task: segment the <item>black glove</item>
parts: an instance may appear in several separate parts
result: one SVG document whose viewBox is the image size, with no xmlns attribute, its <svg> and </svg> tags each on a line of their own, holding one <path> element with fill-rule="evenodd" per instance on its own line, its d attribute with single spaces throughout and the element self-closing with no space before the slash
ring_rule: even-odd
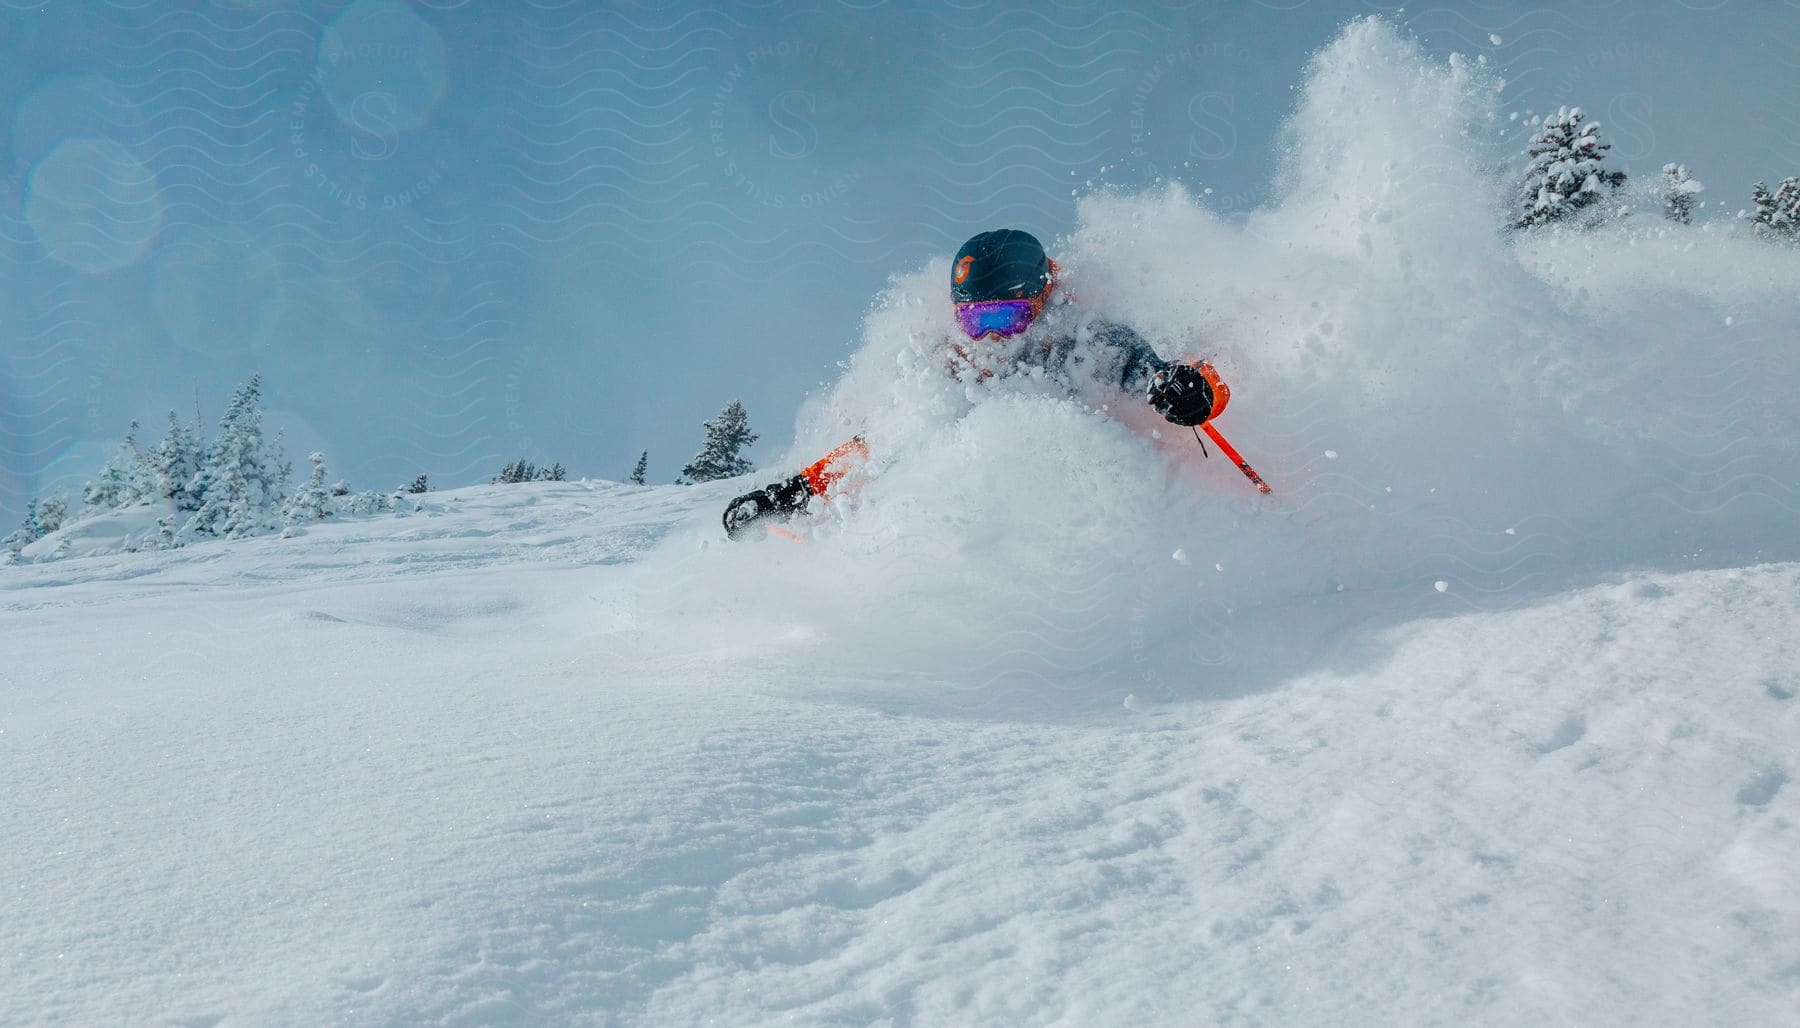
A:
<svg viewBox="0 0 1800 1028">
<path fill-rule="evenodd" d="M 723 515 L 723 523 L 728 536 L 735 539 L 754 523 L 773 517 L 785 520 L 804 511 L 812 493 L 810 484 L 804 475 L 797 475 L 792 478 L 740 496 L 730 502 Z"/>
<path fill-rule="evenodd" d="M 1147 387 L 1146 399 L 1150 406 L 1175 425 L 1194 426 L 1204 423 L 1211 414 L 1214 401 L 1213 389 L 1198 368 L 1189 364 L 1169 364 L 1152 376 Z"/>
</svg>

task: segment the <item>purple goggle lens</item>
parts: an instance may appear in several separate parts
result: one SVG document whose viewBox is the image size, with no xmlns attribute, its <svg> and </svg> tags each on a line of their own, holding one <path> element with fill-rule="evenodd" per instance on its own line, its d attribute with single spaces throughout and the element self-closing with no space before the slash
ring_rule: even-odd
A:
<svg viewBox="0 0 1800 1028">
<path fill-rule="evenodd" d="M 1008 337 L 1024 332 L 1034 318 L 1033 302 L 1027 299 L 962 303 L 955 306 L 957 321 L 965 333 L 972 339 L 979 339 L 991 332 Z"/>
</svg>

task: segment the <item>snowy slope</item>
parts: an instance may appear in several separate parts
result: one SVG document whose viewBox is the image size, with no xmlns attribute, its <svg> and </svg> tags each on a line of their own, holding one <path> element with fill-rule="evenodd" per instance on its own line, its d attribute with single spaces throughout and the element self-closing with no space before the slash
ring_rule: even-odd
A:
<svg viewBox="0 0 1800 1028">
<path fill-rule="evenodd" d="M 570 485 L 484 487 L 433 496 L 430 514 L 331 526 L 295 539 L 8 568 L 0 598 L 0 642 L 9 656 L 0 715 L 1 1021 L 757 1023 L 1534 1022 L 1784 1023 L 1800 1003 L 1800 894 L 1790 870 L 1800 835 L 1791 741 L 1800 727 L 1800 566 L 1634 576 L 1511 613 L 1462 615 L 1336 642 L 1313 669 L 1258 692 L 1201 702 L 1128 701 L 1133 682 L 1050 672 L 1029 706 L 981 675 L 889 681 L 833 666 L 844 645 L 797 621 L 765 639 L 697 635 L 683 649 L 607 613 L 682 539 L 679 518 L 711 523 L 718 490 Z"/>
<path fill-rule="evenodd" d="M 1493 72 L 1467 62 L 1434 62 L 1381 22 L 1358 21 L 1316 58 L 1296 107 L 1279 204 L 1229 222 L 1180 190 L 1085 198 L 1079 232 L 1056 247 L 1081 302 L 1130 319 L 1166 353 L 1214 356 L 1235 391 L 1221 426 L 1276 487 L 1268 498 L 1127 399 L 1027 374 L 981 379 L 944 374 L 944 261 L 895 277 L 841 378 L 800 412 L 797 451 L 755 478 L 691 488 L 548 483 L 430 493 L 416 512 L 317 526 L 300 535 L 135 554 L 94 553 L 148 523 L 142 510 L 65 529 L 0 575 L 0 1022 L 1167 1023 L 1792 1023 L 1800 1004 L 1800 812 L 1792 741 L 1800 727 L 1800 410 L 1794 406 L 1800 253 L 1761 244 L 1723 223 L 1668 226 L 1638 215 L 1594 234 L 1502 238 Z M 867 480 L 812 518 L 806 540 L 727 545 L 717 522 L 724 500 L 860 431 L 875 454 Z"/>
</svg>

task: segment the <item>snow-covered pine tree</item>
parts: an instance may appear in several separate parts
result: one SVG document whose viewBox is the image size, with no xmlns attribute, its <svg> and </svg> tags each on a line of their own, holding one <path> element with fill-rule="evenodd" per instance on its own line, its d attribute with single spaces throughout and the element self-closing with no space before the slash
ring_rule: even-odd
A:
<svg viewBox="0 0 1800 1028">
<path fill-rule="evenodd" d="M 331 510 L 336 515 L 366 515 L 390 511 L 395 508 L 390 496 L 373 491 L 347 492 L 333 495 Z"/>
<path fill-rule="evenodd" d="M 754 467 L 739 451 L 754 443 L 759 437 L 750 431 L 747 421 L 747 413 L 739 400 L 732 400 L 716 418 L 704 423 L 707 434 L 702 450 L 682 470 L 682 475 L 694 483 L 738 476 L 749 472 Z"/>
<path fill-rule="evenodd" d="M 138 449 L 136 438 L 140 425 L 134 420 L 119 448 L 101 471 L 97 479 L 84 484 L 83 509 L 98 512 L 160 500 L 164 496 L 160 477 L 149 459 Z"/>
<path fill-rule="evenodd" d="M 29 502 L 25 516 L 20 527 L 7 535 L 0 543 L 0 547 L 9 553 L 15 554 L 41 537 L 41 533 L 37 530 L 39 509 L 39 500 L 34 496 Z"/>
<path fill-rule="evenodd" d="M 1584 116 L 1580 108 L 1561 107 L 1555 115 L 1547 117 L 1525 151 L 1530 159 L 1523 177 L 1520 194 L 1520 218 L 1515 224 L 1516 229 L 1556 222 L 1590 220 L 1601 208 L 1593 206 L 1607 197 L 1603 190 L 1616 190 L 1627 179 L 1624 172 L 1603 169 L 1600 164 L 1611 145 L 1599 141 L 1597 122 L 1583 123 Z M 1575 218 L 1585 212 L 1589 218 Z"/>
<path fill-rule="evenodd" d="M 542 468 L 521 458 L 515 462 L 509 462 L 498 476 L 491 479 L 492 483 L 512 484 L 541 481 L 564 481 L 566 477 L 566 470 L 559 462 Z"/>
<path fill-rule="evenodd" d="M 1778 241 L 1793 242 L 1800 241 L 1800 179 L 1789 177 L 1780 182 L 1774 193 L 1770 193 L 1764 182 L 1754 183 L 1752 192 L 1753 208 L 1749 215 L 1753 229 L 1759 236 Z"/>
<path fill-rule="evenodd" d="M 146 548 L 165 549 L 172 549 L 181 545 L 175 534 L 173 513 L 164 516 L 158 520 L 158 534 L 153 544 L 147 544 Z"/>
<path fill-rule="evenodd" d="M 504 466 L 502 472 L 491 480 L 493 483 L 508 484 L 514 484 L 536 480 L 538 470 L 535 465 L 522 458 L 515 462 L 510 462 Z"/>
<path fill-rule="evenodd" d="M 57 529 L 63 528 L 63 520 L 68 518 L 68 495 L 57 493 L 52 497 L 48 497 L 38 505 L 38 530 L 44 535 L 48 535 Z"/>
<path fill-rule="evenodd" d="M 37 506 L 37 529 L 40 537 L 56 532 L 62 527 L 67 515 L 68 503 L 67 495 L 59 493 L 46 498 Z"/>
<path fill-rule="evenodd" d="M 263 437 L 260 401 L 260 375 L 255 375 L 235 392 L 221 423 L 218 437 L 207 450 L 205 461 L 194 480 L 194 491 L 199 494 L 199 504 L 185 530 L 237 538 L 275 525 L 284 496 L 282 483 L 289 468 Z"/>
<path fill-rule="evenodd" d="M 1800 238 L 1800 179 L 1790 176 L 1782 181 L 1774 194 L 1775 214 L 1773 223 L 1778 226 L 1790 240 Z"/>
<path fill-rule="evenodd" d="M 28 545 L 61 528 L 67 512 L 67 495 L 58 494 L 41 499 L 35 497 L 30 500 L 22 526 L 0 541 L 0 546 L 15 554 Z"/>
<path fill-rule="evenodd" d="M 201 500 L 194 481 L 204 461 L 204 450 L 198 426 L 192 432 L 182 424 L 176 412 L 171 409 L 168 416 L 169 426 L 166 434 L 149 455 L 149 463 L 160 480 L 161 495 L 170 500 L 175 511 L 190 512 L 198 509 Z"/>
<path fill-rule="evenodd" d="M 1740 211 L 1738 217 L 1748 216 L 1753 228 L 1761 232 L 1768 223 L 1774 212 L 1773 197 L 1768 190 L 1765 182 L 1759 180 L 1752 185 L 1752 206 L 1748 212 Z"/>
<path fill-rule="evenodd" d="M 646 484 L 647 464 L 647 450 L 641 453 L 640 458 L 633 470 L 629 479 L 633 484 L 642 485 Z"/>
<path fill-rule="evenodd" d="M 313 452 L 308 458 L 312 466 L 310 478 L 296 490 L 283 507 L 282 520 L 289 525 L 304 524 L 324 519 L 329 516 L 331 494 L 326 482 L 325 456 L 319 452 Z"/>
<path fill-rule="evenodd" d="M 1661 193 L 1665 216 L 1670 220 L 1683 224 L 1691 224 L 1694 196 L 1704 190 L 1703 183 L 1693 178 L 1687 166 L 1675 163 L 1668 163 L 1662 168 Z"/>
</svg>

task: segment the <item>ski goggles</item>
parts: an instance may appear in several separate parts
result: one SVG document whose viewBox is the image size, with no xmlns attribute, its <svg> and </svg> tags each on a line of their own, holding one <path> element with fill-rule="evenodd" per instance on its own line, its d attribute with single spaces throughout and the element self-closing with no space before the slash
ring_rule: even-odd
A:
<svg viewBox="0 0 1800 1028">
<path fill-rule="evenodd" d="M 1036 316 L 1037 302 L 1030 299 L 967 302 L 954 305 L 958 324 L 971 339 L 979 339 L 990 333 L 996 333 L 1005 338 L 1023 333 Z"/>
</svg>

